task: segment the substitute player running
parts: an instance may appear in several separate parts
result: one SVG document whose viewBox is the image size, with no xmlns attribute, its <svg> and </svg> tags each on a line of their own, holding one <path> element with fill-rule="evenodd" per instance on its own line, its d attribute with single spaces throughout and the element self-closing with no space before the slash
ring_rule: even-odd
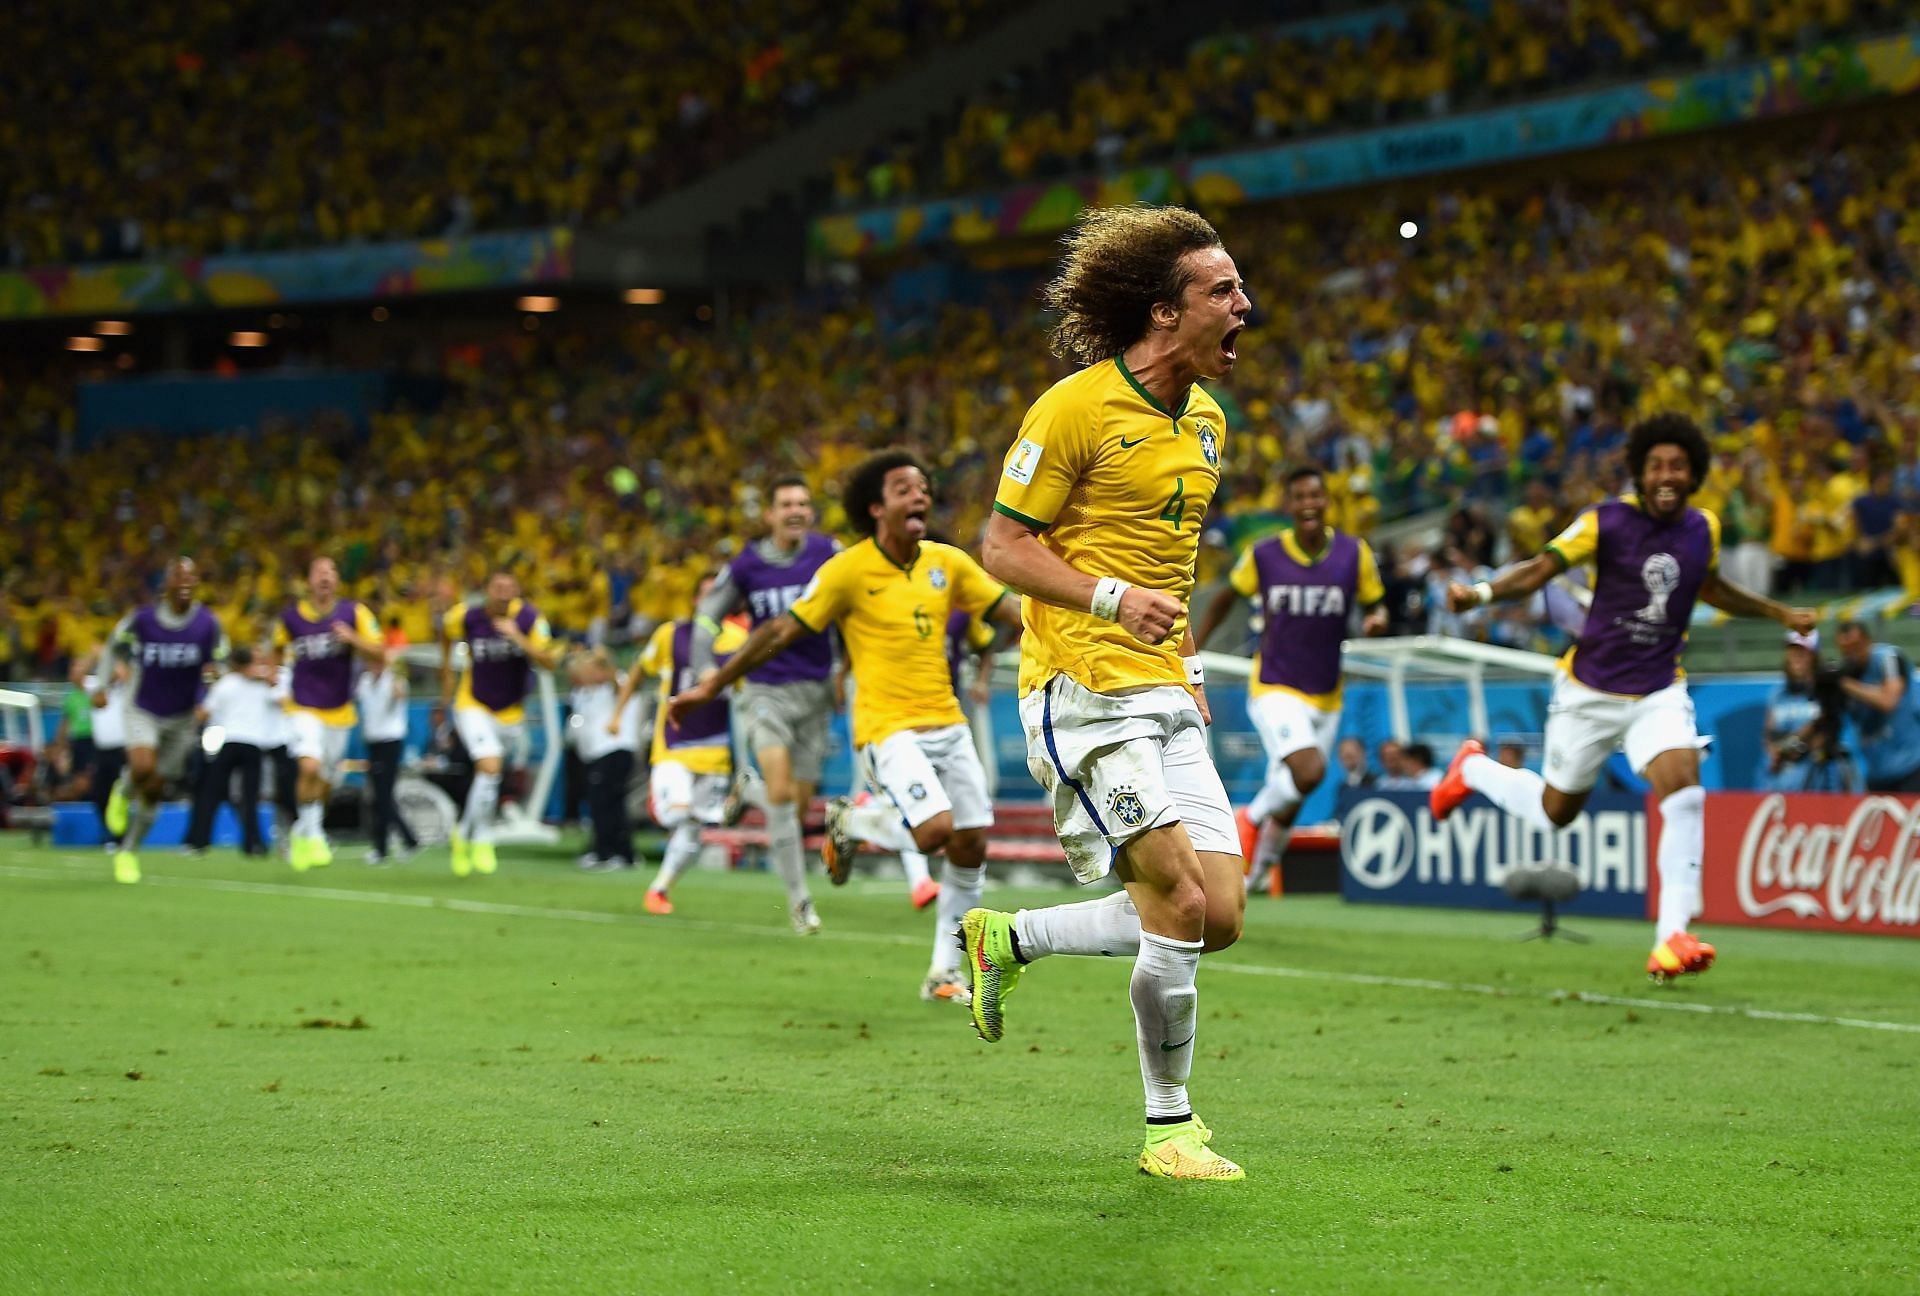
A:
<svg viewBox="0 0 1920 1296">
<path fill-rule="evenodd" d="M 1448 600 L 1455 612 L 1529 595 L 1572 566 L 1594 565 L 1593 597 L 1583 631 L 1559 665 L 1545 727 L 1543 776 L 1490 760 L 1477 740 L 1464 744 L 1429 797 L 1433 818 L 1442 820 L 1476 790 L 1536 830 L 1547 831 L 1571 823 L 1584 805 L 1606 760 L 1622 745 L 1634 773 L 1651 783 L 1663 817 L 1656 857 L 1662 891 L 1648 975 L 1660 981 L 1711 967 L 1716 951 L 1687 930 L 1700 902 L 1705 796 L 1699 782 L 1699 736 L 1680 661 L 1696 600 L 1736 615 L 1767 617 L 1803 635 L 1815 627 L 1815 612 L 1783 605 L 1728 582 L 1719 570 L 1720 521 L 1686 502 L 1707 474 L 1711 455 L 1705 435 L 1690 419 L 1672 414 L 1649 418 L 1630 431 L 1626 452 L 1636 492 L 1585 509 L 1542 553 L 1480 584 L 1450 584 Z"/>
<path fill-rule="evenodd" d="M 489 577 L 484 600 L 451 608 L 445 619 L 442 638 L 441 693 L 475 769 L 461 818 L 450 837 L 451 870 L 457 876 L 494 873 L 497 865 L 492 826 L 507 751 L 520 742 L 525 700 L 533 684 L 532 667 L 553 670 L 558 658 L 548 624 L 533 604 L 521 598 L 518 582 L 509 572 L 497 571 Z M 454 696 L 452 654 L 455 643 L 465 641 L 470 659 Z"/>
<path fill-rule="evenodd" d="M 927 475 L 913 454 L 895 449 L 871 457 L 850 475 L 843 500 L 849 522 L 866 539 L 830 559 L 785 616 L 757 627 L 733 659 L 669 702 L 669 718 L 679 724 L 736 680 L 800 639 L 839 626 L 853 671 L 852 740 L 880 797 L 856 807 L 839 798 L 830 810 L 824 859 L 835 882 L 844 881 L 860 839 L 894 851 L 945 852 L 935 928 L 934 955 L 920 993 L 927 999 L 962 1000 L 958 950 L 950 935 L 981 893 L 987 829 L 993 822 L 985 775 L 952 685 L 946 658 L 946 626 L 954 609 L 990 616 L 1002 624 L 1018 625 L 1018 607 L 964 550 L 924 539 L 931 496 Z"/>
<path fill-rule="evenodd" d="M 701 827 L 723 822 L 732 781 L 731 703 L 724 694 L 675 722 L 669 719 L 665 705 L 657 707 L 650 755 L 649 800 L 655 823 L 669 833 L 661 865 L 643 900 L 648 914 L 671 915 L 670 887 L 699 855 Z M 605 731 L 613 735 L 627 719 L 626 712 L 643 680 L 656 682 L 662 703 L 693 686 L 697 677 L 692 665 L 693 618 L 659 625 L 617 693 Z M 727 621 L 712 642 L 710 654 L 723 661 L 743 644 L 747 633 L 735 622 Z M 792 914 L 797 935 L 814 935 L 819 928 L 806 920 L 811 911 Z M 700 587 L 701 600 L 709 593 L 714 578 L 709 576 Z"/>
<path fill-rule="evenodd" d="M 1325 780 L 1342 714 L 1342 649 L 1354 607 L 1366 608 L 1362 633 L 1378 636 L 1387 630 L 1384 591 L 1373 553 L 1365 541 L 1325 526 L 1327 499 L 1323 470 L 1312 465 L 1289 472 L 1285 485 L 1291 526 L 1244 549 L 1228 578 L 1200 620 L 1194 641 L 1203 649 L 1238 596 L 1253 600 L 1264 616 L 1257 668 L 1250 678 L 1248 709 L 1269 761 L 1264 784 L 1250 805 L 1236 814 L 1242 849 L 1248 860 L 1247 890 L 1256 890 L 1269 867 L 1277 865 L 1302 802 Z"/>
<path fill-rule="evenodd" d="M 802 820 L 822 775 L 833 712 L 838 709 L 833 683 L 834 649 L 829 636 L 804 637 L 749 672 L 736 706 L 748 747 L 759 769 L 766 796 L 769 862 L 786 887 L 790 915 L 797 930 L 814 933 L 821 927 L 805 878 Z M 727 619 L 744 609 L 752 628 L 783 619 L 817 572 L 841 548 L 836 540 L 813 530 L 816 512 L 806 479 L 790 474 L 772 482 L 767 510 L 768 536 L 746 547 L 721 572 L 696 609 L 691 664 L 696 679 L 714 665 L 714 641 Z"/>
<path fill-rule="evenodd" d="M 975 1025 L 985 1040 L 1001 1038 L 1004 1004 L 1027 962 L 1050 953 L 1133 955 L 1131 997 L 1146 1098 L 1147 1136 L 1138 1164 L 1144 1174 L 1185 1179 L 1240 1179 L 1242 1169 L 1213 1151 L 1186 1095 L 1197 1029 L 1195 979 L 1200 954 L 1237 940 L 1244 908 L 1243 868 L 1232 811 L 1206 745 L 1208 715 L 1200 664 L 1186 622 L 1201 527 L 1219 481 L 1225 422 L 1217 402 L 1196 382 L 1227 375 L 1252 306 L 1233 262 L 1209 223 L 1181 208 L 1091 210 L 1067 241 L 1067 258 L 1045 297 L 1059 317 L 1052 338 L 1055 353 L 1085 366 L 1034 402 L 1008 454 L 982 552 L 989 571 L 1025 596 L 1020 690 L 1030 769 L 1051 798 L 1055 824 L 1070 863 L 1083 883 L 1117 872 L 1126 889 L 1099 900 L 1012 915 L 977 909 L 964 917 Z"/>
<path fill-rule="evenodd" d="M 109 835 L 121 844 L 112 859 L 115 881 L 135 884 L 141 877 L 137 851 L 155 816 L 167 781 L 182 778 L 199 733 L 196 706 L 214 669 L 225 662 L 228 644 L 217 617 L 195 598 L 198 571 L 192 557 L 179 556 L 168 564 L 162 601 L 140 607 L 119 623 L 110 645 L 116 658 L 129 663 L 135 676 L 125 719 L 126 769 L 114 786 L 103 815 Z"/>
<path fill-rule="evenodd" d="M 310 561 L 307 597 L 285 607 L 274 625 L 274 647 L 283 659 L 291 655 L 287 709 L 292 737 L 289 745 L 297 766 L 296 794 L 298 809 L 289 843 L 289 864 L 297 871 L 329 865 L 333 856 L 324 828 L 324 805 L 338 774 L 357 715 L 354 699 L 355 656 L 384 663 L 385 651 L 377 618 L 365 604 L 339 595 L 339 574 L 333 559 L 320 556 Z"/>
</svg>

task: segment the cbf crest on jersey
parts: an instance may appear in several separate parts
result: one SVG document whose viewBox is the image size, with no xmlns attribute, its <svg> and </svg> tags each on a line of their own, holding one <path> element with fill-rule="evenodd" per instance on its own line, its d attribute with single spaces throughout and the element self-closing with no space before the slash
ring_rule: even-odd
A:
<svg viewBox="0 0 1920 1296">
<path fill-rule="evenodd" d="M 935 567 L 929 573 L 929 582 L 934 590 L 944 590 L 948 584 L 948 578 L 944 568 Z"/>
<path fill-rule="evenodd" d="M 1217 469 L 1219 465 L 1218 440 L 1216 433 L 1208 422 L 1200 421 L 1197 425 L 1200 447 L 1204 457 L 1210 467 Z"/>
</svg>

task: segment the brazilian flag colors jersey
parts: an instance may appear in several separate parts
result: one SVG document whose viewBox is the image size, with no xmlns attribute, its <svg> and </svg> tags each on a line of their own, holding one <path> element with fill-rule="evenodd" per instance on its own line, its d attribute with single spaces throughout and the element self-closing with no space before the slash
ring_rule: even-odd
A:
<svg viewBox="0 0 1920 1296">
<path fill-rule="evenodd" d="M 789 614 L 816 634 L 837 622 L 845 643 L 854 680 L 852 739 L 857 748 L 876 744 L 901 731 L 961 724 L 966 721 L 954 692 L 947 657 L 947 626 L 955 609 L 984 616 L 1006 592 L 963 549 L 923 540 L 913 561 L 902 567 L 870 537 L 827 560 Z"/>
<path fill-rule="evenodd" d="M 1200 530 L 1218 486 L 1227 430 L 1220 406 L 1204 389 L 1194 385 L 1176 410 L 1161 407 L 1116 357 L 1059 381 L 1030 408 L 1003 468 L 994 510 L 1038 531 L 1042 543 L 1077 570 L 1100 578 L 1111 577 L 1177 597 L 1184 610 L 1161 645 L 1145 645 L 1122 627 L 1085 611 L 1059 608 L 1030 598 L 1024 601 L 1020 692 L 1027 695 L 1062 673 L 1096 693 L 1187 682 L 1179 651 L 1194 583 Z"/>
</svg>

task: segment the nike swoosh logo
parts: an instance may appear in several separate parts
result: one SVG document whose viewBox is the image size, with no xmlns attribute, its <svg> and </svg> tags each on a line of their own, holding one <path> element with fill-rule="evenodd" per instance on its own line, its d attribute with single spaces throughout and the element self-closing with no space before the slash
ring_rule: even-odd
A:
<svg viewBox="0 0 1920 1296">
<path fill-rule="evenodd" d="M 1192 1044 L 1195 1037 L 1194 1035 L 1190 1035 L 1188 1040 L 1173 1044 L 1161 1042 L 1160 1047 L 1163 1052 L 1170 1053 Z"/>
<path fill-rule="evenodd" d="M 1132 448 L 1143 443 L 1151 437 L 1149 436 L 1144 436 L 1129 442 L 1124 437 L 1119 440 L 1119 447 L 1122 449 Z"/>
<path fill-rule="evenodd" d="M 869 588 L 866 592 L 871 596 L 876 596 L 882 592 L 884 587 L 880 588 Z"/>
</svg>

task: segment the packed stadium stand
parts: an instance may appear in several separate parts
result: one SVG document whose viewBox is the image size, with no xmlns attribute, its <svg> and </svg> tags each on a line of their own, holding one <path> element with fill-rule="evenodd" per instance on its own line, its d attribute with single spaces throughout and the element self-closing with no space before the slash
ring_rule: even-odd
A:
<svg viewBox="0 0 1920 1296">
<path fill-rule="evenodd" d="M 1431 118 L 1632 75 L 1662 73 L 1805 49 L 1817 42 L 1897 25 L 1910 15 L 1897 0 L 1805 0 L 1774 4 L 1510 0 L 1478 5 L 1423 3 L 1374 5 L 1277 20 L 1273 5 L 1255 3 L 1155 9 L 1114 41 L 1077 48 L 972 100 L 925 132 L 908 132 L 835 164 L 835 198 L 843 204 L 886 202 L 1118 169 L 1173 158 L 1397 121 Z"/>
<path fill-rule="evenodd" d="M 317 6 L 258 0 L 215 6 L 114 3 L 82 9 L 47 2 L 13 6 L 0 71 L 0 140 L 10 161 L 0 181 L 0 267 L 449 235 L 501 227 L 606 222 L 883 77 L 1010 8 L 1001 0 L 879 0 L 799 6 L 744 0 L 718 7 L 690 3 L 557 9 L 491 1 L 449 9 L 349 2 Z"/>
</svg>

